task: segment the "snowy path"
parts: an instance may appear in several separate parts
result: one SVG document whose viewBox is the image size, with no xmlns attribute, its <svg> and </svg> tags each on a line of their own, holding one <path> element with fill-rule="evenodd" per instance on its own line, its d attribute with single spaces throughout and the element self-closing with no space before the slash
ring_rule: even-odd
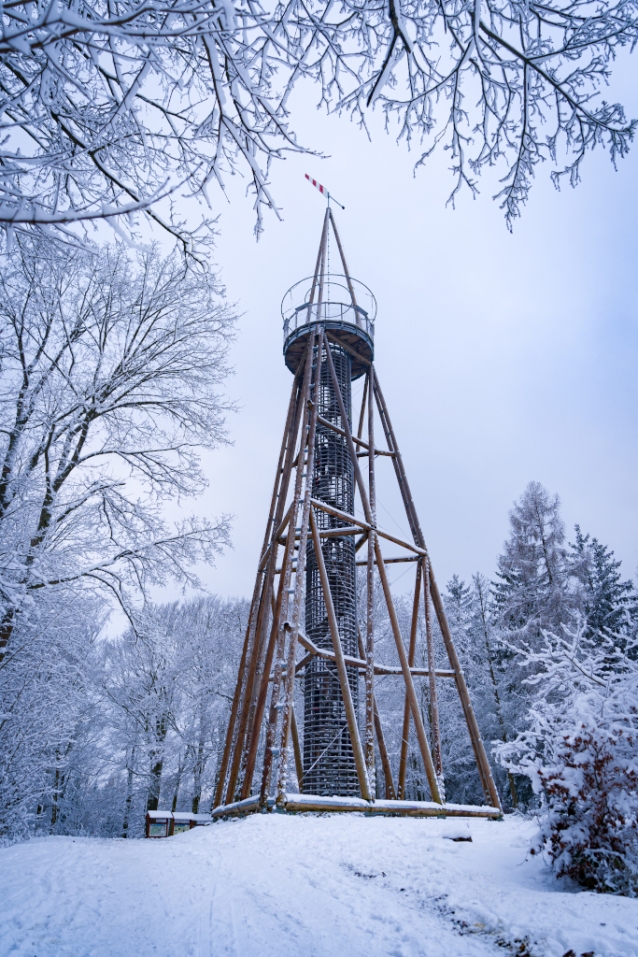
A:
<svg viewBox="0 0 638 957">
<path fill-rule="evenodd" d="M 638 952 L 638 901 L 560 890 L 538 858 L 525 858 L 534 826 L 518 820 L 461 822 L 368 819 L 361 817 L 296 818 L 271 815 L 218 824 L 160 842 L 61 838 L 42 839 L 0 850 L 0 957 L 276 957 L 505 957 L 512 954 L 549 957 L 592 952 L 598 957 L 635 957 Z M 444 837 L 463 828 L 474 837 L 472 843 L 456 843 Z"/>
</svg>

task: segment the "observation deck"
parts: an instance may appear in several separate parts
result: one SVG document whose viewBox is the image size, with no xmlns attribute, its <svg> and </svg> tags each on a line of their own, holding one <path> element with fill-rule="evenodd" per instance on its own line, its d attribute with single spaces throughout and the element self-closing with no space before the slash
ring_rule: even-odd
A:
<svg viewBox="0 0 638 957">
<path fill-rule="evenodd" d="M 365 361 L 352 358 L 352 380 L 363 375 L 374 356 L 374 325 L 377 309 L 376 299 L 370 289 L 359 281 L 344 274 L 325 274 L 302 280 L 288 290 L 282 301 L 281 309 L 284 333 L 284 354 L 286 365 L 294 375 L 303 356 L 308 336 L 313 324 L 321 324 L 330 334 L 331 338 L 360 355 Z"/>
</svg>

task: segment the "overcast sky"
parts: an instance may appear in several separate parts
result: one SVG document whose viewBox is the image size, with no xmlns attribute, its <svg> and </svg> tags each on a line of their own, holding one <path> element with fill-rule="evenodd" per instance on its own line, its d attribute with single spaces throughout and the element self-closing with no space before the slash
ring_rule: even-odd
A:
<svg viewBox="0 0 638 957">
<path fill-rule="evenodd" d="M 638 459 L 636 438 L 638 334 L 637 297 L 638 148 L 615 171 L 601 150 L 585 160 L 582 185 L 557 192 L 550 183 L 548 163 L 539 170 L 528 206 L 511 235 L 492 196 L 496 184 L 483 181 L 478 201 L 461 195 L 454 210 L 444 204 L 452 186 L 448 155 L 442 153 L 414 178 L 416 154 L 378 132 L 372 143 L 352 124 L 307 109 L 297 125 L 305 142 L 330 158 L 293 157 L 273 168 L 272 189 L 282 209 L 283 222 L 270 215 L 259 243 L 252 237 L 253 213 L 238 179 L 232 184 L 230 205 L 222 204 L 217 259 L 229 295 L 243 313 L 232 357 L 235 373 L 228 389 L 241 408 L 229 423 L 234 445 L 206 457 L 211 487 L 199 507 L 213 514 L 233 512 L 233 549 L 203 576 L 209 589 L 222 595 L 250 595 L 262 539 L 291 382 L 282 358 L 281 297 L 293 283 L 313 272 L 325 201 L 303 178 L 306 172 L 323 182 L 346 207 L 337 217 L 351 273 L 371 287 L 377 297 L 376 366 L 389 406 L 438 580 L 444 583 L 455 571 L 467 578 L 478 569 L 490 576 L 508 529 L 508 509 L 531 479 L 559 494 L 570 537 L 576 522 L 616 551 L 627 577 L 638 567 Z M 387 527 L 406 526 L 390 488 L 378 520 Z M 636 96 L 628 113 L 638 115 Z"/>
</svg>

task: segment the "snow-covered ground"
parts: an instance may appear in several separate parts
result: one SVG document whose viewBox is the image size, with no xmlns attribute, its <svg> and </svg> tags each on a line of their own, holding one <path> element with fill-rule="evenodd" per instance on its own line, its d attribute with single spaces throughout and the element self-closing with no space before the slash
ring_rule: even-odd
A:
<svg viewBox="0 0 638 957">
<path fill-rule="evenodd" d="M 69 837 L 42 839 L 0 850 L 0 956 L 7 957 L 304 957 L 504 957 L 508 954 L 557 957 L 594 953 L 598 957 L 635 957 L 638 953 L 638 901 L 577 891 L 555 883 L 541 859 L 527 855 L 535 825 L 512 817 L 502 822 L 373 819 L 356 816 L 295 817 L 272 814 L 222 823 L 164 840 L 111 840 Z M 472 842 L 452 842 L 458 834 L 472 835 Z"/>
</svg>

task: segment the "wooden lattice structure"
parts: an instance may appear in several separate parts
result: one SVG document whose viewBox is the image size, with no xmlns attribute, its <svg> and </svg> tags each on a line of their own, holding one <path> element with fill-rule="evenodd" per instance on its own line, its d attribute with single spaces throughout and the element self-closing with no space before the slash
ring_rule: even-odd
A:
<svg viewBox="0 0 638 957">
<path fill-rule="evenodd" d="M 214 817 L 273 809 L 285 811 L 363 811 L 374 814 L 499 816 L 502 811 L 407 480 L 402 458 L 373 362 L 374 310 L 362 308 L 362 299 L 369 291 L 350 276 L 332 212 L 327 206 L 316 267 L 301 303 L 296 305 L 284 313 L 284 356 L 294 380 L 214 802 Z M 437 680 L 453 681 L 463 710 L 486 803 L 480 807 L 445 804 L 437 691 Z M 386 532 L 377 524 L 375 462 L 380 455 L 391 458 L 411 534 L 411 541 Z M 398 775 L 395 781 L 375 693 L 375 676 L 395 676 L 405 693 Z M 410 562 L 416 571 L 409 635 L 402 635 L 388 576 L 388 564 Z M 375 657 L 374 588 L 377 575 L 385 601 L 399 664 L 381 664 Z M 432 800 L 405 800 L 408 747 L 411 724 Z M 446 669 L 436 664 L 431 608 L 435 613 L 448 660 Z M 352 423 L 351 381 L 365 376 L 356 433 Z M 332 228 L 343 272 L 335 277 L 328 269 L 330 229 Z M 356 566 L 365 566 L 365 613 L 357 613 Z M 419 702 L 415 679 L 428 682 L 428 731 Z M 295 710 L 295 682 L 303 684 L 303 726 L 299 727 Z M 418 635 L 423 634 L 427 667 L 416 667 Z M 375 794 L 376 762 L 382 767 L 384 798 Z M 380 422 L 384 446 L 376 445 L 375 427 Z M 383 555 L 389 546 L 399 554 Z"/>
</svg>

